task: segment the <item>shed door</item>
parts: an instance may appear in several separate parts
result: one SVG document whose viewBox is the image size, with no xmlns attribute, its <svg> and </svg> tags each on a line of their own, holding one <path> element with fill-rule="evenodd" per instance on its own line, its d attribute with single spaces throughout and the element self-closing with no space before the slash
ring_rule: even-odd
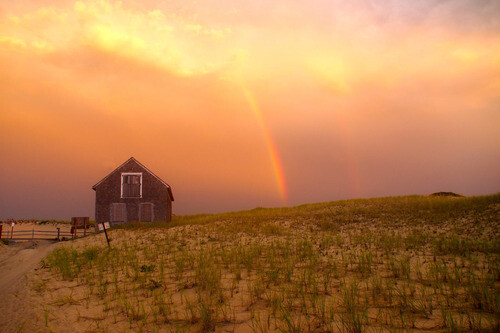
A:
<svg viewBox="0 0 500 333">
<path fill-rule="evenodd" d="M 111 206 L 111 221 L 114 222 L 125 222 L 126 220 L 126 213 L 125 209 L 126 207 L 124 203 L 112 203 Z"/>
<path fill-rule="evenodd" d="M 140 206 L 140 221 L 147 222 L 152 222 L 153 220 L 153 204 L 151 203 L 141 203 Z"/>
</svg>

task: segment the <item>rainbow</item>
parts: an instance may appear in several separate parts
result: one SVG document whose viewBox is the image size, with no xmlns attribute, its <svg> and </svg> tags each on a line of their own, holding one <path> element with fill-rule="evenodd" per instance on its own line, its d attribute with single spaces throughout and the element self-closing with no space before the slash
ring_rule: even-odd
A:
<svg viewBox="0 0 500 333">
<path fill-rule="evenodd" d="M 286 185 L 282 163 L 278 152 L 276 144 L 274 141 L 270 131 L 265 122 L 261 111 L 255 98 L 249 89 L 242 85 L 241 85 L 244 95 L 264 134 L 264 137 L 267 144 L 268 150 L 272 164 L 280 197 L 285 205 L 287 204 L 287 194 Z"/>
</svg>

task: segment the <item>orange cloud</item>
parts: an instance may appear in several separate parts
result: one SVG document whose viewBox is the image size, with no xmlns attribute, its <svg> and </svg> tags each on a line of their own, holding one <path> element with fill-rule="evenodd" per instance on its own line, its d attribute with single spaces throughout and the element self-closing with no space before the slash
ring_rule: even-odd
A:
<svg viewBox="0 0 500 333">
<path fill-rule="evenodd" d="M 484 22 L 479 29 L 461 26 L 453 18 L 457 10 L 443 5 L 431 12 L 427 2 L 415 11 L 408 1 L 395 7 L 387 3 L 370 9 L 358 2 L 331 1 L 315 4 L 285 1 L 261 2 L 235 1 L 230 6 L 218 0 L 197 3 L 144 1 L 140 2 L 97 1 L 17 2 L 2 4 L 0 20 L 0 155 L 10 163 L 2 163 L 0 172 L 0 197 L 10 197 L 5 193 L 38 193 L 35 201 L 50 202 L 44 197 L 65 201 L 57 194 L 75 191 L 93 201 L 89 186 L 132 154 L 179 190 L 177 212 L 211 211 L 283 204 L 281 198 L 288 194 L 290 204 L 349 197 L 424 192 L 426 182 L 437 185 L 457 184 L 470 191 L 489 190 L 500 183 L 497 175 L 500 120 L 497 112 L 500 87 L 500 37 L 497 30 L 476 17 L 474 22 Z M 0 213 L 18 205 L 19 197 L 0 207 Z M 46 178 L 53 184 L 48 190 Z"/>
</svg>

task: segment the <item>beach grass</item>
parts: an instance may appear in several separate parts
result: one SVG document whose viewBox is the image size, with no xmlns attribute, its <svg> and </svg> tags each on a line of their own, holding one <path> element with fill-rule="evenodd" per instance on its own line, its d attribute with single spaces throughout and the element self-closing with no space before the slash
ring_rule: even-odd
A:
<svg viewBox="0 0 500 333">
<path fill-rule="evenodd" d="M 91 328 L 107 331 L 195 331 L 316 332 L 427 331 L 498 331 L 500 327 L 500 194 L 476 197 L 448 197 L 414 196 L 351 200 L 310 204 L 287 208 L 260 208 L 237 212 L 175 216 L 172 222 L 134 223 L 110 230 L 111 248 L 107 248 L 100 234 L 66 243 L 44 259 L 44 267 L 33 280 L 39 300 L 50 314 L 47 325 L 54 328 L 64 320 L 72 320 L 76 331 Z"/>
</svg>

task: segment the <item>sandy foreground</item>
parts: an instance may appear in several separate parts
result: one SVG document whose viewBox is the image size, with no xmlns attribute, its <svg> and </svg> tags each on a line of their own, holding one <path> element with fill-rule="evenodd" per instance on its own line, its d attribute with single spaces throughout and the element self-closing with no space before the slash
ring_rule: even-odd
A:
<svg viewBox="0 0 500 333">
<path fill-rule="evenodd" d="M 0 243 L 0 297 L 2 300 L 0 303 L 0 321 L 2 324 L 2 332 L 16 332 L 23 328 L 26 332 L 31 331 L 36 332 L 43 328 L 40 322 L 40 311 L 32 305 L 30 294 L 30 290 L 27 284 L 26 274 L 39 268 L 41 259 L 49 253 L 57 244 L 50 241 L 26 241 L 17 243 L 7 246 Z"/>
<path fill-rule="evenodd" d="M 28 276 L 36 272 L 40 267 L 40 261 L 54 249 L 64 243 L 47 240 L 30 240 L 26 241 L 22 240 L 10 239 L 11 225 L 3 222 L 3 239 L 8 238 L 9 246 L 0 242 L 0 300 L 0 314 L 1 332 L 14 332 L 23 331 L 28 332 L 47 331 L 43 319 L 44 314 L 43 309 L 35 306 L 31 294 L 30 288 L 28 284 Z M 14 231 L 32 231 L 33 229 L 37 231 L 57 231 L 58 227 L 62 232 L 69 233 L 71 226 L 68 224 L 57 224 L 49 223 L 45 224 L 27 223 L 16 223 L 14 227 Z M 83 232 L 79 229 L 79 233 Z"/>
<path fill-rule="evenodd" d="M 59 243 L 31 241 L 0 246 L 0 332 L 298 332 L 441 332 L 454 331 L 499 332 L 500 260 L 500 206 L 497 197 L 458 201 L 430 200 L 418 198 L 388 199 L 313 206 L 293 213 L 293 217 L 282 217 L 288 212 L 260 211 L 236 215 L 219 215 L 216 221 L 204 224 L 179 225 L 171 228 L 110 229 L 111 248 L 107 247 L 104 235 L 100 234 Z"/>
</svg>

